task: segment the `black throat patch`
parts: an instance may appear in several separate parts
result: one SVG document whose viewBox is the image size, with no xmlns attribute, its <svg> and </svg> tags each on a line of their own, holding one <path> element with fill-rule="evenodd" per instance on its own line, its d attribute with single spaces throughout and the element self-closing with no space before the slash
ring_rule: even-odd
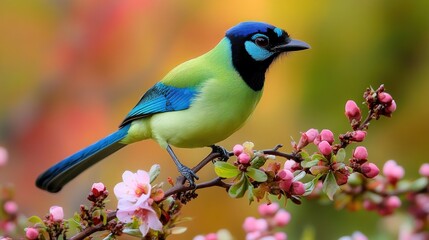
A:
<svg viewBox="0 0 429 240">
<path fill-rule="evenodd" d="M 257 61 L 252 58 L 245 49 L 243 42 L 238 41 L 240 40 L 230 38 L 231 43 L 232 61 L 234 67 L 239 74 L 249 87 L 255 91 L 259 91 L 263 88 L 265 80 L 265 74 L 267 70 L 272 62 L 279 54 L 274 54 L 268 58 L 262 61 Z"/>
</svg>

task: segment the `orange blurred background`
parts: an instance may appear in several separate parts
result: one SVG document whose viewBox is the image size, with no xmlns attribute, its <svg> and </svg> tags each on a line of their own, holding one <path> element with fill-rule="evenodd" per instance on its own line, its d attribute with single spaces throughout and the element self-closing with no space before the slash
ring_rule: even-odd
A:
<svg viewBox="0 0 429 240">
<path fill-rule="evenodd" d="M 33 183 L 40 173 L 59 160 L 114 131 L 143 93 L 177 64 L 200 55 L 215 46 L 227 29 L 242 21 L 254 20 L 267 22 L 287 30 L 292 37 L 308 42 L 312 46 L 311 50 L 291 54 L 277 61 L 268 72 L 264 96 L 254 114 L 244 127 L 220 145 L 231 149 L 234 144 L 250 140 L 260 149 L 270 148 L 279 143 L 285 144 L 285 151 L 290 151 L 290 135 L 297 139 L 300 132 L 312 127 L 320 129 L 328 128 L 337 134 L 348 131 L 348 122 L 343 115 L 345 100 L 352 99 L 360 103 L 362 93 L 367 86 L 378 87 L 382 82 L 397 101 L 398 109 L 392 119 L 382 119 L 371 124 L 365 145 L 369 151 L 370 160 L 380 165 L 391 158 L 406 167 L 406 178 L 416 178 L 419 165 L 428 161 L 425 156 L 429 133 L 428 119 L 429 61 L 429 1 L 361 1 L 355 2 L 334 0 L 324 1 L 199 1 L 137 0 L 115 1 L 78 0 L 74 1 L 0 1 L 0 145 L 9 149 L 10 159 L 7 167 L 0 168 L 0 183 L 12 183 L 16 190 L 16 198 L 21 212 L 28 216 L 35 215 L 43 216 L 53 204 L 64 207 L 66 216 L 71 216 L 84 201 L 92 183 L 102 181 L 111 192 L 110 208 L 115 208 L 114 185 L 119 182 L 124 171 L 148 170 L 153 163 L 161 163 L 162 173 L 158 180 L 176 176 L 177 172 L 167 153 L 151 140 L 131 145 L 88 170 L 69 184 L 57 195 L 38 190 Z M 302 206 L 287 205 L 287 209 L 292 212 L 292 223 L 285 229 L 291 239 L 299 239 L 303 231 L 315 235 L 317 239 L 334 239 L 359 229 L 371 239 L 392 239 L 401 221 L 396 216 L 382 219 L 371 213 L 360 211 L 356 213 L 334 210 L 332 206 L 305 201 Z M 241 226 L 245 216 L 256 215 L 256 204 L 249 205 L 246 199 L 230 199 L 223 189 L 212 188 L 198 191 L 199 197 L 186 206 L 182 216 L 192 217 L 193 221 L 186 223 L 189 231 L 170 239 L 189 239 L 198 234 L 205 234 L 227 227 L 237 239 L 245 238 Z M 185 164 L 191 166 L 207 154 L 210 149 L 177 149 L 176 152 Z M 198 176 L 207 180 L 215 176 L 213 168 L 209 166 Z"/>
</svg>

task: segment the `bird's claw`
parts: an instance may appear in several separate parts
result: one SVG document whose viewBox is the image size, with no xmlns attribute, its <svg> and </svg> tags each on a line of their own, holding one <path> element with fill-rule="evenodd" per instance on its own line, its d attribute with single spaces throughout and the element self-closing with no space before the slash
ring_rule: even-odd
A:
<svg viewBox="0 0 429 240">
<path fill-rule="evenodd" d="M 216 145 L 212 145 L 210 146 L 212 149 L 212 153 L 218 153 L 222 156 L 219 157 L 220 161 L 224 161 L 225 162 L 229 159 L 231 155 L 230 152 L 227 151 L 224 147 Z"/>
<path fill-rule="evenodd" d="M 181 174 L 189 183 L 192 188 L 194 188 L 196 187 L 195 182 L 195 180 L 198 180 L 199 178 L 193 170 L 186 166 L 182 165 L 178 167 L 178 169 Z"/>
</svg>

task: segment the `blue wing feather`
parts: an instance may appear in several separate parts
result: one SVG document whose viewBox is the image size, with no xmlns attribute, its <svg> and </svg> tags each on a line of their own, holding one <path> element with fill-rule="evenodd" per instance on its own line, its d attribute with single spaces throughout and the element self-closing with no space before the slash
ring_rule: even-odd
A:
<svg viewBox="0 0 429 240">
<path fill-rule="evenodd" d="M 160 82 L 157 83 L 145 93 L 137 104 L 127 115 L 121 124 L 123 126 L 134 120 L 152 115 L 156 113 L 175 111 L 183 110 L 189 108 L 193 100 L 198 93 L 197 89 L 193 88 L 179 88 L 171 86 L 166 85 Z"/>
</svg>

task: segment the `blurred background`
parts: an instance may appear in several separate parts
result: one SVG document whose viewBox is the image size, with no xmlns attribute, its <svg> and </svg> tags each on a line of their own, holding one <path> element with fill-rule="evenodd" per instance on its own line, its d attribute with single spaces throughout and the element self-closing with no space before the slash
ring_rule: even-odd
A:
<svg viewBox="0 0 429 240">
<path fill-rule="evenodd" d="M 244 127 L 220 145 L 231 149 L 234 144 L 250 140 L 256 144 L 256 149 L 271 148 L 280 142 L 285 145 L 285 151 L 290 151 L 290 137 L 299 138 L 299 132 L 312 128 L 329 128 L 336 134 L 348 131 L 349 125 L 343 113 L 346 100 L 362 101 L 362 93 L 368 85 L 376 88 L 383 83 L 396 100 L 398 107 L 392 119 L 382 119 L 371 124 L 365 145 L 369 152 L 369 159 L 380 166 L 389 159 L 394 159 L 406 168 L 406 178 L 416 178 L 419 165 L 427 160 L 429 102 L 427 98 L 429 87 L 429 1 L 342 1 L 338 0 L 320 1 L 249 1 L 149 0 L 104 1 L 88 0 L 36 1 L 0 0 L 0 145 L 8 149 L 10 157 L 7 167 L 0 168 L 0 183 L 13 184 L 16 190 L 15 197 L 21 212 L 28 216 L 46 214 L 52 204 L 64 207 L 66 216 L 71 216 L 85 200 L 92 183 L 103 181 L 111 193 L 111 209 L 116 205 L 113 188 L 125 170 L 149 169 L 153 163 L 161 163 L 162 173 L 158 180 L 164 181 L 170 176 L 175 177 L 177 173 L 167 153 L 151 140 L 129 146 L 88 170 L 65 187 L 60 193 L 52 194 L 37 189 L 33 183 L 40 173 L 58 161 L 115 130 L 143 93 L 176 65 L 204 53 L 216 45 L 227 29 L 242 21 L 251 20 L 264 21 L 285 29 L 296 39 L 304 40 L 312 46 L 311 50 L 289 54 L 276 62 L 268 72 L 264 96 L 252 117 Z M 303 231 L 311 231 L 320 239 L 335 239 L 359 229 L 371 239 L 394 239 L 402 220 L 397 215 L 382 219 L 372 212 L 335 210 L 331 204 L 305 201 L 300 207 L 289 202 L 286 207 L 292 214 L 292 223 L 285 229 L 291 239 L 299 239 Z M 192 217 L 193 221 L 186 223 L 189 231 L 170 239 L 189 239 L 198 234 L 206 234 L 226 227 L 239 239 L 243 239 L 242 222 L 247 215 L 257 216 L 256 204 L 249 205 L 246 199 L 230 199 L 223 189 L 212 188 L 198 191 L 199 197 L 186 206 L 182 216 Z M 176 152 L 185 164 L 191 165 L 205 156 L 210 149 L 177 149 Z M 198 174 L 202 180 L 216 176 L 211 166 Z"/>
</svg>

